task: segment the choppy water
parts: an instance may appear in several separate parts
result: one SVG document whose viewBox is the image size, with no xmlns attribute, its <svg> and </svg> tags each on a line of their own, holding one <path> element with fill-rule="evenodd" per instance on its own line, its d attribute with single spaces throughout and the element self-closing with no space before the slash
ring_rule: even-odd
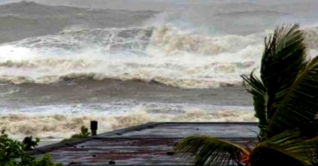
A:
<svg viewBox="0 0 318 166">
<path fill-rule="evenodd" d="M 315 56 L 318 46 L 318 27 L 316 23 L 318 5 L 316 1 L 245 1 L 182 1 L 178 0 L 166 1 L 146 1 L 142 0 L 130 1 L 82 1 L 78 0 L 58 1 L 38 0 L 34 2 L 24 2 L 2 1 L 0 7 L 0 89 L 0 112 L 1 118 L 0 127 L 15 135 L 31 134 L 41 136 L 67 137 L 83 124 L 88 124 L 89 120 L 96 119 L 101 123 L 101 132 L 152 121 L 254 121 L 251 98 L 241 86 L 242 81 L 239 75 L 248 73 L 258 67 L 262 53 L 264 37 L 278 25 L 292 23 L 301 23 L 309 49 L 309 54 Z"/>
</svg>

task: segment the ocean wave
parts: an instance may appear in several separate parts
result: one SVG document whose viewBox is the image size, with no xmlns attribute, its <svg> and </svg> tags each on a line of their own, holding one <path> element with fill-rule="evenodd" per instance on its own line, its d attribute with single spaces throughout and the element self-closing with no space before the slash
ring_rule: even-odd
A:
<svg viewBox="0 0 318 166">
<path fill-rule="evenodd" d="M 69 81 L 90 80 L 106 80 L 110 79 L 125 80 L 140 80 L 146 82 L 158 83 L 176 87 L 187 88 L 203 88 L 218 87 L 224 85 L 241 85 L 241 79 L 236 77 L 236 71 L 254 67 L 254 61 L 236 62 L 215 62 L 207 63 L 201 66 L 189 66 L 186 64 L 177 64 L 164 61 L 163 63 L 149 62 L 143 64 L 137 62 L 111 63 L 97 59 L 89 61 L 84 59 L 55 59 L 41 59 L 43 60 L 24 61 L 20 61 L 17 63 L 11 61 L 7 61 L 0 63 L 0 68 L 7 69 L 0 71 L 0 82 L 5 83 L 5 82 L 17 84 L 28 83 L 46 84 Z M 211 71 L 211 73 L 205 73 L 205 71 Z M 227 77 L 226 77 L 222 74 L 227 74 Z"/>
<path fill-rule="evenodd" d="M 93 28 L 122 27 L 126 27 L 134 25 L 140 25 L 144 20 L 153 16 L 157 12 L 149 11 L 127 11 L 107 9 L 108 10 L 101 10 L 86 8 L 82 8 L 62 6 L 52 6 L 23 1 L 19 2 L 0 5 L 0 43 L 4 43 L 21 40 L 21 39 L 52 34 L 57 33 L 66 28 L 78 26 Z"/>
<path fill-rule="evenodd" d="M 144 49 L 147 45 L 150 38 L 152 34 L 152 27 L 140 27 L 124 28 L 90 29 L 85 29 L 78 27 L 73 27 L 64 30 L 55 35 L 51 35 L 29 38 L 14 43 L 18 46 L 27 48 L 46 49 L 58 49 L 67 52 L 71 51 L 75 52 L 90 47 L 95 47 L 96 49 L 100 49 L 110 51 L 122 50 L 126 49 L 133 50 L 140 50 Z"/>
<path fill-rule="evenodd" d="M 101 74 L 93 74 L 95 73 L 87 74 L 83 74 L 71 73 L 71 74 L 59 76 L 45 76 L 36 78 L 19 76 L 15 77 L 11 76 L 5 76 L 5 75 L 0 78 L 0 83 L 4 83 L 23 84 L 28 83 L 28 84 L 32 83 L 37 84 L 50 84 L 60 82 L 78 81 L 87 80 L 107 81 L 108 80 L 132 81 L 158 84 L 175 87 L 184 88 L 197 88 L 201 89 L 208 88 L 216 88 L 226 86 L 242 86 L 243 84 L 241 79 L 235 79 L 231 80 L 225 79 L 224 80 L 218 79 L 213 80 L 205 79 L 199 80 L 180 78 L 181 79 L 175 78 L 173 79 L 169 78 L 165 78 L 156 76 L 148 78 L 144 78 L 139 74 L 135 76 L 131 76 L 127 75 L 113 77 L 111 76 L 105 76 Z"/>
<path fill-rule="evenodd" d="M 263 38 L 268 32 L 243 36 L 237 35 L 216 35 L 212 36 L 202 35 L 181 30 L 175 27 L 174 26 L 152 26 L 123 28 L 89 29 L 76 28 L 68 29 L 56 34 L 25 39 L 15 42 L 5 44 L 0 47 L 0 82 L 8 82 L 17 84 L 26 83 L 30 83 L 47 84 L 61 81 L 86 79 L 103 80 L 111 79 L 124 80 L 141 80 L 147 82 L 156 82 L 171 86 L 185 88 L 205 88 L 218 87 L 226 84 L 233 85 L 240 85 L 242 81 L 239 75 L 248 73 L 253 69 L 258 68 L 263 48 Z M 305 35 L 305 41 L 311 50 L 315 50 L 318 37 L 317 29 L 315 25 L 314 27 L 306 27 L 302 29 Z"/>
<path fill-rule="evenodd" d="M 102 80 L 109 79 L 132 80 L 138 79 L 147 82 L 158 82 L 166 85 L 187 88 L 202 88 L 217 87 L 226 82 L 235 84 L 240 82 L 239 74 L 256 66 L 255 60 L 262 47 L 253 36 L 223 36 L 213 37 L 201 36 L 197 34 L 187 34 L 173 27 L 162 26 L 164 27 L 142 27 L 122 28 L 100 29 L 67 29 L 57 34 L 25 39 L 17 42 L 9 43 L 0 47 L 0 69 L 0 82 L 25 83 L 52 83 L 72 79 L 89 79 Z M 234 54 L 238 58 L 235 60 L 231 59 Z"/>
<path fill-rule="evenodd" d="M 15 2 L 7 3 L 0 5 L 0 15 L 5 14 L 17 14 L 22 17 L 27 16 L 33 16 L 38 18 L 41 17 L 50 17 L 55 16 L 53 17 L 68 16 L 78 16 L 83 18 L 86 15 L 91 13 L 92 14 L 103 14 L 107 13 L 109 14 L 113 13 L 121 15 L 122 14 L 130 14 L 134 16 L 138 15 L 139 14 L 150 14 L 157 13 L 157 12 L 149 10 L 143 11 L 136 11 L 109 9 L 100 9 L 88 7 L 87 6 L 81 7 L 77 6 L 57 5 L 47 5 L 43 3 L 39 3 L 30 1 L 18 1 L 20 2 Z"/>
<path fill-rule="evenodd" d="M 306 26 L 302 28 L 303 33 L 304 31 L 305 42 L 308 47 L 308 48 L 312 49 L 316 49 L 317 51 L 318 47 L 318 25 L 313 25 L 315 26 Z"/>
<path fill-rule="evenodd" d="M 81 126 L 84 125 L 89 126 L 90 120 L 95 120 L 99 121 L 99 127 L 98 132 L 100 133 L 137 125 L 149 122 L 185 122 L 183 121 L 192 122 L 204 122 L 208 121 L 219 122 L 255 122 L 256 120 L 253 112 L 239 111 L 229 111 L 223 110 L 221 111 L 209 112 L 202 110 L 189 110 L 181 114 L 167 114 L 161 113 L 151 114 L 143 110 L 138 110 L 121 115 L 102 116 L 94 115 L 71 116 L 61 115 L 39 116 L 31 116 L 14 114 L 2 116 L 0 118 L 0 129 L 5 129 L 7 133 L 19 138 L 30 135 L 42 138 L 66 138 L 75 133 L 78 133 Z"/>
<path fill-rule="evenodd" d="M 161 26 L 156 28 L 153 33 L 151 43 L 150 41 L 151 46 L 165 52 L 165 53 L 170 55 L 174 55 L 179 53 L 184 54 L 184 52 L 200 55 L 214 55 L 226 52 L 236 52 L 245 48 L 249 46 L 258 46 L 261 42 L 261 38 L 254 35 L 243 36 L 235 35 L 210 36 L 199 35 L 197 34 L 193 34 L 181 31 L 173 27 Z"/>
</svg>

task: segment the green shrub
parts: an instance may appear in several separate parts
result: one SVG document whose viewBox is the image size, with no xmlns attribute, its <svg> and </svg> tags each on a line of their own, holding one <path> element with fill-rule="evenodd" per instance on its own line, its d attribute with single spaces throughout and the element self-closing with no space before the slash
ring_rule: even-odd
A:
<svg viewBox="0 0 318 166">
<path fill-rule="evenodd" d="M 85 126 L 81 126 L 81 132 L 77 134 L 72 135 L 71 137 L 66 139 L 62 140 L 62 142 L 71 141 L 77 140 L 85 138 L 87 138 L 92 134 L 88 131 L 90 130 Z"/>
<path fill-rule="evenodd" d="M 32 136 L 28 136 L 30 137 L 25 137 L 22 143 L 23 145 L 23 149 L 27 151 L 27 150 L 31 150 L 35 148 L 37 145 L 38 147 L 38 144 L 40 140 L 39 138 L 35 138 L 35 140 L 33 140 Z"/>
<path fill-rule="evenodd" d="M 36 158 L 25 153 L 25 149 L 29 150 L 35 147 L 40 140 L 37 137 L 35 141 L 32 140 L 32 137 L 26 137 L 22 143 L 16 140 L 10 139 L 6 133 L 3 130 L 0 136 L 0 160 L 1 166 L 59 166 L 62 164 L 56 164 L 52 162 L 50 157 L 49 155 L 45 155 L 44 157 L 40 159 L 36 159 Z"/>
</svg>

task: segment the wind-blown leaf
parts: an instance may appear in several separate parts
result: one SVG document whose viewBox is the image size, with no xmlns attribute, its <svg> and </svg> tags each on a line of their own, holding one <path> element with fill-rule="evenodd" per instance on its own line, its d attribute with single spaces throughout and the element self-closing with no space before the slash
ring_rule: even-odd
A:
<svg viewBox="0 0 318 166">
<path fill-rule="evenodd" d="M 295 24 L 294 26 L 288 27 L 277 28 L 272 36 L 269 37 L 267 41 L 265 38 L 265 48 L 262 59 L 261 64 L 261 78 L 263 83 L 267 90 L 268 99 L 267 102 L 267 106 L 268 120 L 272 117 L 276 109 L 282 100 L 285 94 L 287 89 L 292 85 L 300 71 L 304 66 L 306 58 L 306 48 L 304 44 L 304 39 L 302 33 L 299 29 L 299 25 Z"/>
<path fill-rule="evenodd" d="M 301 137 L 301 134 L 299 130 L 289 130 L 284 132 L 283 132 L 274 136 L 259 144 L 251 153 L 249 161 L 253 165 L 261 166 L 276 165 L 281 165 L 302 166 L 306 166 L 311 165 L 311 160 L 310 155 L 314 153 L 314 148 L 311 143 L 307 141 L 305 137 Z"/>
<path fill-rule="evenodd" d="M 249 153 L 247 150 L 240 146 L 232 143 L 220 140 L 219 139 L 206 136 L 190 136 L 183 139 L 179 142 L 175 148 L 176 152 L 185 155 L 195 155 L 195 165 L 197 166 L 210 165 L 216 166 L 214 165 L 228 165 L 232 162 L 236 162 L 240 161 L 242 156 L 244 155 L 248 155 Z"/>
<path fill-rule="evenodd" d="M 310 61 L 306 67 L 299 75 L 292 86 L 288 89 L 288 93 L 284 96 L 283 100 L 277 109 L 271 120 L 269 124 L 268 129 L 271 133 L 271 135 L 274 135 L 288 129 L 301 128 L 316 120 L 316 116 L 318 112 L 318 57 L 317 57 Z"/>
<path fill-rule="evenodd" d="M 250 75 L 250 76 L 245 75 L 241 75 L 244 81 L 244 84 L 247 83 L 252 87 L 246 91 L 250 92 L 253 96 L 254 107 L 255 113 L 255 117 L 258 118 L 259 122 L 258 121 L 258 126 L 260 129 L 260 133 L 261 139 L 265 133 L 264 130 L 266 130 L 267 123 L 266 104 L 266 89 L 263 84 L 261 80 L 254 76 L 254 71 L 252 71 Z"/>
</svg>

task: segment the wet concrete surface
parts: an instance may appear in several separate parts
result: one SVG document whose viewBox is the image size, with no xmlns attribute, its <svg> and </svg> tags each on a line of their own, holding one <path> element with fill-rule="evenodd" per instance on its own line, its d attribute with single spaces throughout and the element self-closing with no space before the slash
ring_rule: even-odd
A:
<svg viewBox="0 0 318 166">
<path fill-rule="evenodd" d="M 149 123 L 142 125 L 105 133 L 85 139 L 73 142 L 61 143 L 41 147 L 28 153 L 38 156 L 42 156 L 45 154 L 50 154 L 54 162 L 61 163 L 65 165 L 122 165 L 130 166 L 135 165 L 150 165 L 154 166 L 159 165 L 173 166 L 190 165 L 192 164 L 191 160 L 174 154 L 173 147 L 181 138 L 192 135 L 206 135 L 224 139 L 224 140 L 246 146 L 250 146 L 256 143 L 256 136 L 257 128 L 256 123 L 209 123 L 205 122 L 199 123 L 179 122 L 181 123 L 171 122 L 167 123 Z"/>
</svg>

